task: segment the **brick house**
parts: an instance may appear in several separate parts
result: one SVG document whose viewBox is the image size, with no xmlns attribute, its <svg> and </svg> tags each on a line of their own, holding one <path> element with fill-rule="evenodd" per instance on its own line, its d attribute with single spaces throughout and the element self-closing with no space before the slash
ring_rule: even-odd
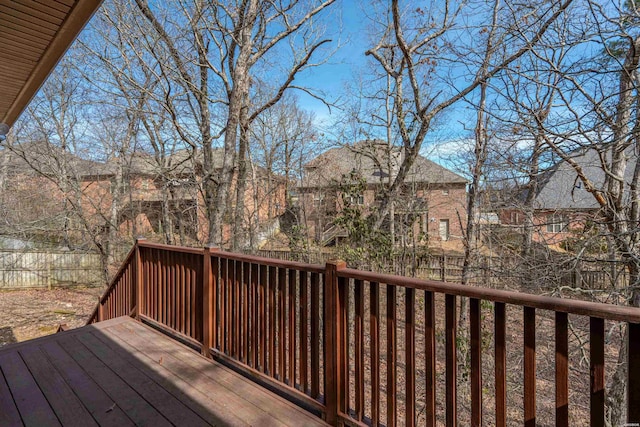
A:
<svg viewBox="0 0 640 427">
<path fill-rule="evenodd" d="M 583 231 L 590 220 L 596 220 L 600 207 L 593 196 L 584 187 L 573 167 L 566 162 L 560 161 L 545 173 L 534 201 L 534 212 L 533 216 L 534 232 L 532 237 L 534 241 L 545 244 L 552 245 L 561 243 Z M 598 154 L 595 150 L 587 150 L 583 152 L 576 152 L 573 158 L 580 166 L 586 177 L 593 183 L 596 188 L 603 188 L 605 180 L 605 173 L 602 167 Z M 509 203 L 501 207 L 500 212 L 501 224 L 518 228 L 524 224 L 525 216 L 518 201 L 525 196 L 521 194 Z M 634 167 L 628 167 L 626 172 L 625 182 L 631 182 Z M 629 162 L 637 162 L 637 155 L 630 153 Z"/>
<path fill-rule="evenodd" d="M 309 234 L 322 244 L 331 244 L 347 234 L 333 223 L 333 219 L 343 209 L 346 196 L 351 205 L 360 206 L 365 215 L 376 207 L 385 190 L 396 175 L 403 158 L 399 147 L 390 147 L 381 141 L 367 140 L 329 150 L 304 165 L 303 177 L 298 187 L 300 205 Z M 394 208 L 396 242 L 411 244 L 462 238 L 462 226 L 466 221 L 466 179 L 422 156 L 418 156 L 408 173 L 400 199 Z M 359 183 L 357 194 L 345 194 L 355 180 Z"/>
<path fill-rule="evenodd" d="M 131 157 L 127 168 L 129 176 L 127 192 L 129 197 L 122 209 L 121 228 L 144 233 L 162 234 L 168 228 L 181 238 L 200 243 L 206 242 L 208 231 L 208 223 L 200 183 L 202 175 L 202 152 L 194 153 L 190 150 L 179 150 L 159 162 L 154 156 L 144 153 L 138 153 Z M 248 232 L 251 237 L 265 228 L 270 228 L 285 209 L 285 187 L 283 178 L 272 174 L 257 165 L 250 165 L 251 175 L 247 181 L 244 200 L 244 225 Z M 215 169 L 222 169 L 223 149 L 214 149 L 212 154 Z M 231 238 L 231 213 L 228 218 L 223 227 L 223 236 L 226 242 Z M 237 182 L 237 176 L 234 176 L 231 189 L 233 195 Z M 230 204 L 230 209 L 235 208 L 235 197 Z"/>
<path fill-rule="evenodd" d="M 106 237 L 108 225 L 111 218 L 118 172 L 122 174 L 121 187 L 118 192 L 117 217 L 118 238 L 126 242 L 136 236 L 146 236 L 156 240 L 167 240 L 186 245 L 201 245 L 207 240 L 208 222 L 199 183 L 202 165 L 198 155 L 182 149 L 160 160 L 149 154 L 139 152 L 122 159 L 111 159 L 105 162 L 87 160 L 45 142 L 20 144 L 0 150 L 0 176 L 3 206 L 10 210 L 14 221 L 25 223 L 37 221 L 37 230 L 48 235 L 51 241 L 65 227 L 74 230 L 74 235 L 69 237 L 81 241 L 86 238 L 79 235 L 90 229 L 92 235 Z M 283 212 L 285 205 L 284 180 L 253 164 L 251 178 L 247 183 L 244 222 L 251 237 L 266 227 L 273 228 L 273 224 Z M 74 209 L 81 213 L 84 224 L 64 224 L 70 219 L 65 209 Z M 214 150 L 214 165 L 222 164 L 222 150 Z M 231 231 L 230 215 L 222 234 L 229 240 Z M 75 200 L 65 200 L 64 185 Z M 235 206 L 235 198 L 230 205 Z"/>
</svg>

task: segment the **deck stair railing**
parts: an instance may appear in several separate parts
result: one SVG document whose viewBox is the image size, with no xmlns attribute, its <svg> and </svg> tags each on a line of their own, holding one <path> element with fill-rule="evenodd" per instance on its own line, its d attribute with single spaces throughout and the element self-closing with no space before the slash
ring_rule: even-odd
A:
<svg viewBox="0 0 640 427">
<path fill-rule="evenodd" d="M 91 323 L 128 314 L 161 330 L 217 360 L 221 360 L 335 425 L 458 425 L 480 426 L 487 422 L 502 427 L 515 421 L 528 427 L 546 423 L 548 415 L 558 427 L 588 421 L 594 426 L 605 425 L 605 365 L 610 376 L 617 358 L 607 350 L 607 338 L 615 327 L 625 331 L 627 374 L 627 422 L 640 423 L 640 309 L 400 277 L 350 269 L 341 261 L 331 261 L 321 266 L 229 253 L 210 248 L 196 249 L 155 244 L 139 239 L 93 313 Z M 551 388 L 538 382 L 537 360 L 552 358 Z M 465 343 L 458 330 L 462 297 L 469 299 L 467 316 L 470 339 Z M 461 390 L 459 352 L 462 347 L 468 356 L 468 389 Z M 575 350 L 589 358 L 583 378 L 575 380 L 581 362 L 571 359 Z M 575 397 L 574 383 L 584 385 L 586 404 L 572 404 Z M 552 395 L 551 414 L 543 414 L 538 394 Z M 580 324 L 586 332 L 586 342 L 575 343 L 571 338 Z M 516 328 L 522 338 L 517 342 L 509 336 Z M 519 383 L 514 389 L 511 383 L 514 375 Z"/>
</svg>

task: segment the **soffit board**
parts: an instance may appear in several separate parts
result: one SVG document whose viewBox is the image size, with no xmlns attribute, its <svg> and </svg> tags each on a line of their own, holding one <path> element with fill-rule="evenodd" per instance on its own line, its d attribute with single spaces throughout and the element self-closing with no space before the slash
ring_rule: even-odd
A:
<svg viewBox="0 0 640 427">
<path fill-rule="evenodd" d="M 103 0 L 0 0 L 0 121 L 12 126 L 60 59 L 99 6 Z"/>
</svg>

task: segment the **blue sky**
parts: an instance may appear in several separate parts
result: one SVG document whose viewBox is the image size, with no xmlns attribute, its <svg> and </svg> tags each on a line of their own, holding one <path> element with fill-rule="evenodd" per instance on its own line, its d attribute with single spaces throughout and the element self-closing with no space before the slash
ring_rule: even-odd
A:
<svg viewBox="0 0 640 427">
<path fill-rule="evenodd" d="M 330 101 L 343 95 L 345 85 L 349 84 L 353 74 L 360 68 L 364 67 L 366 63 L 365 51 L 368 47 L 366 42 L 365 21 L 357 1 L 345 1 L 335 4 L 335 10 L 331 12 L 331 19 L 326 24 L 326 37 L 332 39 L 332 48 L 340 47 L 327 63 L 306 71 L 296 78 L 296 84 L 312 88 L 324 92 Z M 319 121 L 329 118 L 329 110 L 323 103 L 298 90 L 297 94 L 303 107 L 314 112 Z M 336 13 L 342 19 L 342 25 L 336 20 Z"/>
<path fill-rule="evenodd" d="M 358 76 L 370 61 L 365 55 L 365 51 L 371 47 L 367 29 L 369 22 L 362 10 L 361 1 L 348 0 L 339 2 L 332 7 L 332 11 L 323 17 L 327 22 L 325 37 L 332 39 L 332 46 L 338 50 L 324 65 L 306 70 L 296 78 L 295 84 L 324 92 L 328 101 L 345 100 L 345 87 L 355 84 Z M 460 144 L 451 144 L 447 141 L 458 141 L 469 136 L 469 132 L 464 129 L 463 123 L 467 122 L 466 116 L 469 114 L 463 103 L 455 111 L 446 116 L 440 129 L 434 129 L 428 136 L 422 153 L 435 161 L 445 162 L 460 148 Z M 330 126 L 340 112 L 334 108 L 330 111 L 324 104 L 301 91 L 296 92 L 302 107 L 315 113 L 316 121 L 321 129 Z M 365 1 L 366 8 L 371 5 Z"/>
</svg>

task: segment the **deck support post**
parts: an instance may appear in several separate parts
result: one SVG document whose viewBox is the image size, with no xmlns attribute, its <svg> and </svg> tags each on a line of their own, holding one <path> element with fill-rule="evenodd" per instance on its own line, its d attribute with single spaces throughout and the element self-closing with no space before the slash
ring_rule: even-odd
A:
<svg viewBox="0 0 640 427">
<path fill-rule="evenodd" d="M 134 318 L 139 321 L 140 320 L 140 316 L 144 311 L 142 306 L 143 302 L 143 287 L 144 281 L 142 263 L 140 251 L 140 243 L 146 240 L 145 238 L 137 237 L 135 245 L 134 268 L 134 282 L 132 288 L 132 292 L 133 294 L 131 300 L 134 305 Z"/>
<path fill-rule="evenodd" d="M 346 311 L 347 307 L 340 307 L 339 289 L 337 271 L 346 268 L 346 262 L 337 260 L 330 260 L 326 262 L 323 294 L 324 305 L 325 369 L 325 402 L 327 410 L 326 417 L 326 422 L 332 425 L 338 425 L 339 402 L 343 399 L 344 390 L 340 390 L 339 386 L 344 375 L 341 371 L 344 361 L 339 360 L 343 344 L 341 334 L 342 329 L 340 324 L 342 317 L 341 309 Z"/>
<path fill-rule="evenodd" d="M 217 257 L 214 263 L 211 262 L 211 253 L 219 251 L 219 249 L 205 245 L 203 253 L 203 273 L 202 277 L 203 303 L 202 311 L 203 315 L 203 336 L 201 352 L 207 358 L 211 357 L 210 350 L 216 341 L 217 325 L 216 313 L 217 299 L 217 286 L 218 266 Z"/>
</svg>

